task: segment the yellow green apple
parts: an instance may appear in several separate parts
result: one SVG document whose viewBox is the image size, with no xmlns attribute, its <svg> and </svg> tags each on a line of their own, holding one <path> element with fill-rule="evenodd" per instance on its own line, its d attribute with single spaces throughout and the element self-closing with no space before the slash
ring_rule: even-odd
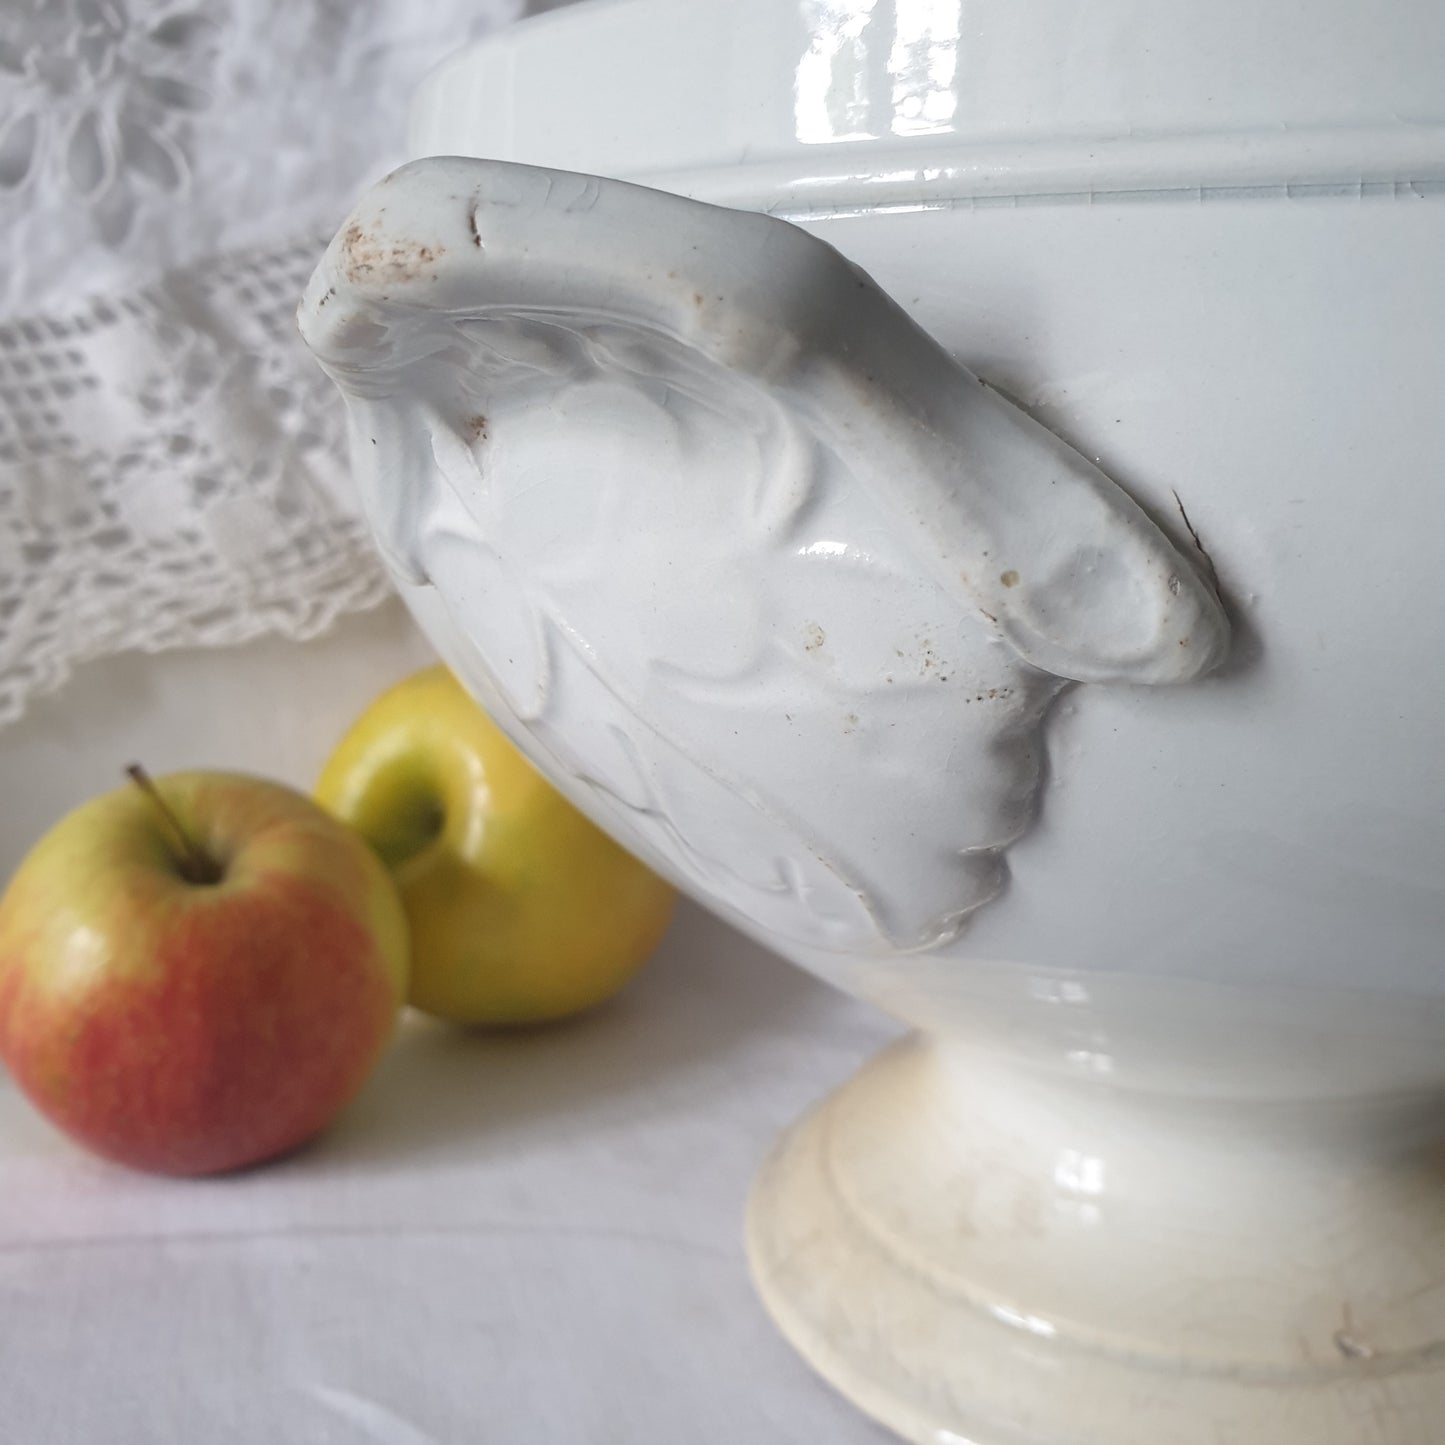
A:
<svg viewBox="0 0 1445 1445">
<path fill-rule="evenodd" d="M 135 781 L 82 805 L 59 821 L 27 855 L 0 899 L 0 1055 L 32 1102 L 60 1128 L 95 1151 L 134 1167 L 177 1174 L 206 1174 L 251 1164 L 296 1146 L 328 1123 L 360 1086 L 387 1041 L 406 988 L 408 948 L 405 919 L 394 885 L 368 846 L 303 794 L 253 777 L 213 772 L 181 772 L 152 781 L 136 768 Z"/>
<path fill-rule="evenodd" d="M 516 1024 L 555 1019 L 593 1006 L 621 988 L 654 950 L 669 918 L 675 891 L 565 800 L 526 760 L 444 666 L 414 674 L 379 697 L 346 733 L 320 775 L 316 790 L 319 800 L 367 838 L 394 872 L 412 931 L 411 1004 L 433 1015 L 470 1024 Z"/>
</svg>

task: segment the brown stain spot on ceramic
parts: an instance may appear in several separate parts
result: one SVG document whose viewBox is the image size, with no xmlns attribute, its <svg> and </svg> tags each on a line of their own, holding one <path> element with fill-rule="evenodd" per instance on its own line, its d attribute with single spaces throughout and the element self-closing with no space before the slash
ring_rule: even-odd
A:
<svg viewBox="0 0 1445 1445">
<path fill-rule="evenodd" d="M 1009 569 L 1000 574 L 1000 580 L 1003 586 L 1010 588 L 1017 586 L 1020 580 L 1019 573 L 1013 569 Z"/>
<path fill-rule="evenodd" d="M 470 443 L 474 443 L 480 440 L 486 440 L 488 435 L 487 426 L 487 419 L 485 415 L 479 413 L 467 418 L 464 427 L 464 433 L 466 440 Z"/>
<path fill-rule="evenodd" d="M 358 223 L 352 223 L 342 235 L 344 271 L 348 280 L 358 285 L 391 284 L 421 279 L 430 273 L 432 265 L 445 250 L 443 246 L 403 241 L 385 242 L 370 234 Z"/>
<path fill-rule="evenodd" d="M 826 640 L 826 635 L 823 628 L 815 622 L 809 622 L 805 628 L 805 635 L 807 639 L 804 644 L 805 651 L 815 652 L 822 648 Z"/>
</svg>

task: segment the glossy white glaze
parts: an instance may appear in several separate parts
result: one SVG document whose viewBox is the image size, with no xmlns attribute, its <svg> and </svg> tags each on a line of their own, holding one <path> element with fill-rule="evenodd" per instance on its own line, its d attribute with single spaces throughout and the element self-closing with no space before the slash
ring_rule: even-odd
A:
<svg viewBox="0 0 1445 1445">
<path fill-rule="evenodd" d="M 1251 191 L 1275 195 L 1426 188 L 1445 182 L 1445 102 L 1438 76 L 1445 56 L 1445 10 L 1427 0 L 1323 0 L 1309 7 L 1257 0 L 1119 0 L 1084 7 L 1070 0 L 984 6 L 964 0 L 748 0 L 740 4 L 590 0 L 584 8 L 543 17 L 460 52 L 436 70 L 416 97 L 411 134 L 412 154 L 479 154 L 636 180 L 700 198 L 784 214 L 857 214 L 1039 196 L 1101 199 L 1144 193 L 1203 196 Z"/>
<path fill-rule="evenodd" d="M 915 1441 L 950 1445 L 1436 1445 L 1445 1410 L 1445 644 L 1437 413 L 1445 389 L 1445 11 L 1423 2 L 979 7 L 949 0 L 583 7 L 459 56 L 422 90 L 412 131 L 415 154 L 451 151 L 645 180 L 684 195 L 784 214 L 862 266 L 937 342 L 892 320 L 888 367 L 866 366 L 870 424 L 839 442 L 837 421 L 888 308 L 855 313 L 833 261 L 778 284 L 753 236 L 786 233 L 712 216 L 745 344 L 728 351 L 726 313 L 691 316 L 686 289 L 639 277 L 612 247 L 568 265 L 589 213 L 548 217 L 546 263 L 506 295 L 564 295 L 574 337 L 589 286 L 617 286 L 636 322 L 686 345 L 583 349 L 569 341 L 477 366 L 424 284 L 401 324 L 391 282 L 349 281 L 349 304 L 374 328 L 336 352 L 313 291 L 307 322 L 362 417 L 392 409 L 370 478 L 382 538 L 409 537 L 426 495 L 479 496 L 501 481 L 501 511 L 439 507 L 425 566 L 399 548 L 402 590 L 450 661 L 598 818 L 791 957 L 934 1035 L 885 1055 L 803 1122 L 765 1168 L 748 1239 L 769 1309 L 809 1360 L 865 1408 Z M 1121 484 L 1152 522 L 1128 527 L 1134 579 L 1092 593 L 1066 636 L 996 573 L 992 540 L 1073 558 L 1025 479 L 1016 492 L 946 455 L 980 458 L 1005 441 L 1009 474 L 1036 480 L 1046 452 L 1093 533 L 1118 543 L 1121 522 L 1138 514 L 1010 408 L 984 413 L 969 372 L 1020 403 Z M 1218 575 L 1234 627 L 1227 659 L 1170 675 L 1158 580 Z M 549 711 L 506 668 L 478 661 L 557 605 L 570 620 Z M 922 648 L 879 687 L 877 653 L 837 647 L 908 621 L 908 637 L 948 640 L 946 685 Z M 814 682 L 806 747 L 737 693 L 749 666 L 774 694 Z M 539 400 L 489 414 L 487 444 L 456 407 L 539 358 Z M 668 487 L 686 459 L 714 482 L 679 568 L 685 522 Z M 772 876 L 759 862 L 823 838 L 830 867 Z M 820 375 L 777 335 L 848 359 Z M 639 725 L 653 792 L 627 792 Z M 667 658 L 604 689 L 621 656 Z M 760 654 L 723 641 L 769 631 L 786 646 Z M 998 675 L 1011 708 L 970 713 Z M 710 675 L 686 646 L 707 634 L 720 665 Z M 656 262 L 667 249 L 651 224 L 635 255 Z M 575 584 L 553 567 L 565 529 Z M 572 486 L 570 455 L 605 487 Z"/>
</svg>

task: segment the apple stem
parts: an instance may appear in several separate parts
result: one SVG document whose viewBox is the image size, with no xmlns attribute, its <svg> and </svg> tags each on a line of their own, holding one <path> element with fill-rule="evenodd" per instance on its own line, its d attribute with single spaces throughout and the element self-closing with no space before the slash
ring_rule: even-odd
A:
<svg viewBox="0 0 1445 1445">
<path fill-rule="evenodd" d="M 139 789 L 146 795 L 170 829 L 179 845 L 180 855 L 177 861 L 181 875 L 186 881 L 197 884 L 215 884 L 224 876 L 224 867 L 191 837 L 146 770 L 140 764 L 131 764 L 126 769 L 126 773 Z"/>
</svg>

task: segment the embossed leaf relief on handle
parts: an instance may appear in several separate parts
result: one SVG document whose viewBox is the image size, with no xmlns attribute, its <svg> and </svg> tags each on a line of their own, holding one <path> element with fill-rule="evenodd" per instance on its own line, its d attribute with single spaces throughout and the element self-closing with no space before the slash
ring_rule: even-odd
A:
<svg viewBox="0 0 1445 1445">
<path fill-rule="evenodd" d="M 948 939 L 1003 886 L 1005 852 L 1035 814 L 1045 710 L 1066 682 L 1156 684 L 1189 681 L 1223 658 L 1229 630 L 1216 596 L 1135 503 L 1092 464 L 964 370 L 855 265 L 792 224 L 598 178 L 487 161 L 430 158 L 402 168 L 367 194 L 329 248 L 302 302 L 303 335 L 348 399 L 357 478 L 384 554 L 411 605 L 455 668 L 541 767 L 608 828 L 712 905 L 776 939 L 866 954 L 932 946 Z"/>
</svg>

